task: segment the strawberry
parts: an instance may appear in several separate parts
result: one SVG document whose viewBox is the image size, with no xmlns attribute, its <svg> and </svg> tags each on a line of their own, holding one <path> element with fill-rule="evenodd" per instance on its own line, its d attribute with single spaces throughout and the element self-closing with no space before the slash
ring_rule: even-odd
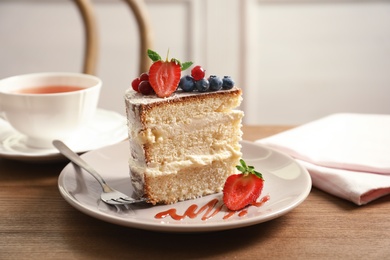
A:
<svg viewBox="0 0 390 260">
<path fill-rule="evenodd" d="M 260 172 L 255 171 L 253 166 L 247 166 L 243 159 L 240 160 L 241 165 L 236 166 L 238 170 L 243 173 L 238 174 L 234 174 L 228 177 L 224 185 L 223 192 L 223 200 L 228 209 L 233 210 L 239 210 L 245 207 L 250 204 L 255 202 L 260 195 L 262 191 L 264 183 L 264 180 Z"/>
<path fill-rule="evenodd" d="M 177 88 L 181 77 L 181 72 L 180 65 L 172 61 L 168 62 L 158 61 L 152 64 L 149 71 L 149 81 L 152 87 L 156 93 L 158 97 L 162 97 L 161 98 L 170 96 Z"/>
<path fill-rule="evenodd" d="M 160 56 L 155 52 L 151 50 L 148 50 L 148 56 L 152 59 L 153 63 L 149 70 L 149 81 L 157 96 L 162 98 L 170 96 L 177 88 L 180 81 L 181 75 L 181 71 L 186 69 L 193 64 L 191 62 L 181 63 L 176 59 L 172 58 L 169 62 L 168 58 L 168 54 L 165 61 L 162 61 Z"/>
</svg>

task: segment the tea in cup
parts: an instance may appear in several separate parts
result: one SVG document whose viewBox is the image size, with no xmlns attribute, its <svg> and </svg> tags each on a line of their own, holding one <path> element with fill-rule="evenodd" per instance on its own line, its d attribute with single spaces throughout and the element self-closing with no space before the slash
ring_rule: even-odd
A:
<svg viewBox="0 0 390 260">
<path fill-rule="evenodd" d="M 56 72 L 51 72 L 47 73 L 37 73 L 14 76 L 0 80 L 0 115 L 16 130 L 20 133 L 26 136 L 26 145 L 39 148 L 47 148 L 52 147 L 52 140 L 57 139 L 65 141 L 70 138 L 84 125 L 93 117 L 97 108 L 102 82 L 99 78 L 91 75 L 78 73 Z"/>
</svg>

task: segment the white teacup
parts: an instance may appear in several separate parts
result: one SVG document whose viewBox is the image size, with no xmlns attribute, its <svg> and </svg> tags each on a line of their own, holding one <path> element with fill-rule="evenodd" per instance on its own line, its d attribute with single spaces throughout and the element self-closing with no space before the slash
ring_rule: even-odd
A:
<svg viewBox="0 0 390 260">
<path fill-rule="evenodd" d="M 52 147 L 51 143 L 53 139 L 59 139 L 65 141 L 71 136 L 94 116 L 98 102 L 102 83 L 100 79 L 94 76 L 80 73 L 52 72 L 50 73 L 38 73 L 15 76 L 0 80 L 0 113 L 10 124 L 17 131 L 26 136 L 26 144 L 32 147 L 45 148 Z"/>
</svg>

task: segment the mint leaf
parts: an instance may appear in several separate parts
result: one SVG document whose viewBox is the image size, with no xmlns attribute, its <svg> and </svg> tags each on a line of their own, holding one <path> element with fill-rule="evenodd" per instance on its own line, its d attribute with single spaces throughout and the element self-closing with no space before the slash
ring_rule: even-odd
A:
<svg viewBox="0 0 390 260">
<path fill-rule="evenodd" d="M 240 171 L 244 173 L 245 172 L 245 168 L 239 165 L 237 165 L 236 168 Z"/>
<path fill-rule="evenodd" d="M 262 174 L 254 169 L 254 166 L 247 166 L 247 165 L 243 159 L 240 159 L 240 164 L 242 165 L 237 165 L 236 168 L 244 174 L 253 174 L 262 179 L 263 179 Z"/>
<path fill-rule="evenodd" d="M 244 160 L 242 159 L 240 159 L 240 162 L 243 168 L 244 167 L 246 170 L 247 168 L 247 166 Z"/>
<path fill-rule="evenodd" d="M 254 171 L 254 174 L 258 177 L 262 179 L 263 179 L 262 174 L 260 172 Z"/>
<path fill-rule="evenodd" d="M 156 52 L 152 50 L 148 49 L 147 53 L 149 58 L 154 62 L 161 60 L 161 56 Z"/>
<path fill-rule="evenodd" d="M 181 70 L 183 71 L 189 68 L 193 63 L 194 62 L 188 61 L 190 62 L 185 62 L 181 64 Z"/>
<path fill-rule="evenodd" d="M 171 62 L 173 62 L 180 65 L 181 67 L 181 62 L 177 59 L 173 58 L 172 57 Z"/>
</svg>

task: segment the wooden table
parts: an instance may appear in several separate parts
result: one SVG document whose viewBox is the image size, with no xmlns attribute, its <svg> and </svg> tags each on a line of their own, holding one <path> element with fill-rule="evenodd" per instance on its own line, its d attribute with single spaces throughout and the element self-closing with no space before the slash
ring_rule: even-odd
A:
<svg viewBox="0 0 390 260">
<path fill-rule="evenodd" d="M 249 227 L 221 232 L 194 234 L 174 234 L 153 232 L 123 227 L 101 221 L 86 215 L 70 206 L 61 196 L 57 187 L 57 178 L 66 163 L 46 164 L 34 164 L 0 159 L 0 259 L 188 259 L 338 259 L 390 259 L 390 196 L 384 197 L 368 205 L 359 207 L 351 203 L 332 196 L 314 188 L 303 203 L 289 213 L 271 221 Z M 246 126 L 244 130 L 244 140 L 255 140 L 288 129 L 282 126 Z"/>
</svg>

